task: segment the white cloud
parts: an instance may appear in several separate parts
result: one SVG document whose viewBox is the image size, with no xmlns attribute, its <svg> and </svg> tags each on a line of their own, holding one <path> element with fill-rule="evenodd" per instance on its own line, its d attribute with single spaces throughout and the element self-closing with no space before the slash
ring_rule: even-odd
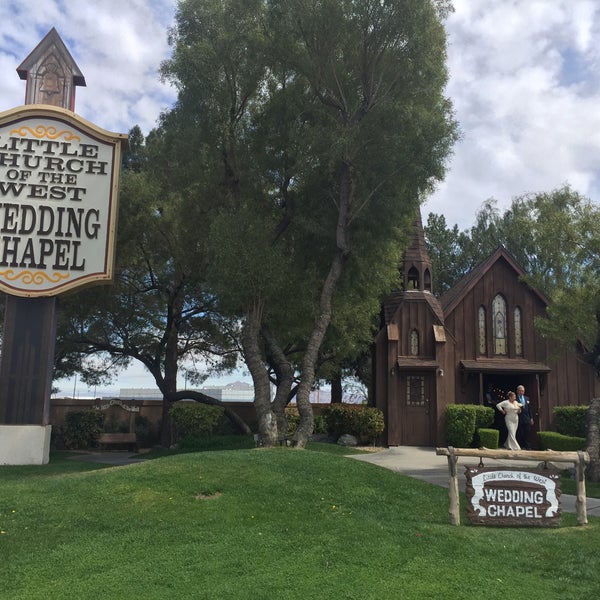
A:
<svg viewBox="0 0 600 600">
<path fill-rule="evenodd" d="M 0 65 L 4 79 L 3 92 L 0 98 L 0 109 L 5 110 L 24 103 L 25 82 L 19 80 L 15 70 L 53 26 L 55 27 L 85 77 L 87 86 L 76 89 L 76 111 L 85 118 L 108 130 L 126 132 L 137 123 L 146 133 L 155 126 L 159 113 L 170 106 L 175 98 L 175 91 L 159 81 L 158 70 L 161 62 L 171 54 L 167 41 L 167 28 L 173 24 L 176 0 L 104 0 L 100 1 L 46 0 L 11 0 L 0 5 Z"/>
<path fill-rule="evenodd" d="M 550 190 L 567 182 L 597 202 L 600 197 L 600 44 L 600 4 L 595 0 L 454 0 L 455 11 L 448 19 L 450 81 L 448 87 L 463 134 L 449 163 L 448 176 L 424 207 L 423 212 L 443 213 L 450 225 L 457 223 L 462 230 L 471 226 L 482 202 L 491 197 L 498 199 L 500 208 L 507 207 L 513 197 L 529 192 Z M 107 130 L 126 132 L 137 123 L 146 134 L 156 123 L 157 117 L 175 100 L 175 91 L 158 80 L 159 63 L 170 55 L 166 31 L 172 24 L 177 0 L 5 0 L 0 3 L 0 71 L 3 75 L 0 111 L 22 104 L 26 87 L 14 70 L 52 27 L 56 28 L 86 78 L 87 87 L 77 89 L 76 112 Z"/>
<path fill-rule="evenodd" d="M 600 32 L 600 8 L 595 1 L 543 0 L 489 0 L 482 2 L 455 0 L 455 11 L 448 20 L 450 81 L 448 87 L 464 137 L 456 146 L 447 178 L 426 204 L 422 212 L 444 213 L 449 224 L 458 223 L 462 229 L 473 224 L 473 215 L 488 197 L 498 198 L 501 209 L 507 207 L 513 197 L 529 192 L 548 191 L 567 182 L 594 200 L 599 199 L 600 143 L 600 57 L 594 42 Z"/>
</svg>

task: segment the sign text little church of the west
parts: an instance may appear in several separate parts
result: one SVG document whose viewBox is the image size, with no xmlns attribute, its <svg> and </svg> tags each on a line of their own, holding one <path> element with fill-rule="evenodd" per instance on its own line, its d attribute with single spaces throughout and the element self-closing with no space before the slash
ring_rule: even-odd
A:
<svg viewBox="0 0 600 600">
<path fill-rule="evenodd" d="M 0 290 L 10 294 L 28 297 L 54 295 L 88 283 L 111 279 L 115 239 L 117 182 L 120 163 L 120 147 L 125 136 L 105 131 L 67 110 L 43 105 L 27 105 L 0 114 Z"/>
<path fill-rule="evenodd" d="M 85 79 L 56 30 L 52 29 L 16 69 L 19 77 L 26 82 L 25 105 L 0 113 L 0 290 L 6 295 L 0 361 L 0 465 L 46 464 L 49 460 L 50 434 L 50 402 L 57 320 L 57 300 L 61 294 L 92 284 L 112 282 L 117 214 L 117 194 L 121 147 L 127 140 L 127 135 L 108 132 L 75 114 L 75 87 L 86 86 Z"/>
</svg>

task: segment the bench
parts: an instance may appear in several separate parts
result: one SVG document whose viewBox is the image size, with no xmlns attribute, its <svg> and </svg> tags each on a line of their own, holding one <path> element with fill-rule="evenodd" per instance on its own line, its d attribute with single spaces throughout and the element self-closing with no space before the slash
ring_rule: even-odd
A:
<svg viewBox="0 0 600 600">
<path fill-rule="evenodd" d="M 129 433 L 102 433 L 98 439 L 100 446 L 119 445 L 126 445 L 133 448 L 134 451 L 137 451 L 137 440 L 136 433 L 131 432 Z"/>
</svg>

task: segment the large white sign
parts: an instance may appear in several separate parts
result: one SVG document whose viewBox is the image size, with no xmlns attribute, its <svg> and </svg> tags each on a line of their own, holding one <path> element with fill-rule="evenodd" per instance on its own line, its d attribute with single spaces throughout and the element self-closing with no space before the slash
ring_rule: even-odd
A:
<svg viewBox="0 0 600 600">
<path fill-rule="evenodd" d="M 118 179 L 120 167 L 120 147 L 128 136 L 103 130 L 67 110 L 43 105 L 27 105 L 0 114 L 0 290 L 13 295 L 29 297 L 54 295 L 94 282 L 108 281 L 112 278 L 116 229 Z"/>
</svg>

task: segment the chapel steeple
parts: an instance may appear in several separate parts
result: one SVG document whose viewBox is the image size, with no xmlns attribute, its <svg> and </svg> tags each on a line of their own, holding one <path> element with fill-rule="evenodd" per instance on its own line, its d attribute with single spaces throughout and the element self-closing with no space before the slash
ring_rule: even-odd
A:
<svg viewBox="0 0 600 600">
<path fill-rule="evenodd" d="M 414 230 L 412 241 L 408 248 L 406 249 L 403 262 L 403 285 L 405 291 L 416 290 L 432 292 L 432 263 L 427 251 L 424 235 L 420 209 L 419 209 L 413 226 Z"/>
</svg>

